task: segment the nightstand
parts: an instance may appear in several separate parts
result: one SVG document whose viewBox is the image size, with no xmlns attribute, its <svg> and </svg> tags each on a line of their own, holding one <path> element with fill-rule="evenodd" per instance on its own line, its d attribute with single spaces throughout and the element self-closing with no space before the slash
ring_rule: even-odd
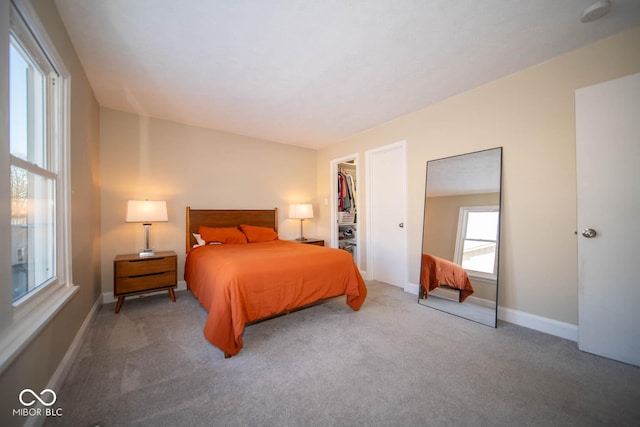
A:
<svg viewBox="0 0 640 427">
<path fill-rule="evenodd" d="M 306 238 L 308 239 L 302 241 L 300 240 L 290 240 L 293 242 L 307 244 L 319 246 L 324 246 L 324 240 L 320 239 L 312 238 Z"/>
<path fill-rule="evenodd" d="M 114 312 L 118 314 L 126 296 L 130 296 L 138 294 L 167 289 L 172 301 L 175 302 L 175 296 L 174 289 L 177 285 L 177 254 L 172 251 L 165 251 L 163 252 L 157 252 L 152 256 L 141 257 L 137 254 L 118 255 L 114 259 L 114 296 L 118 299 L 117 304 Z"/>
</svg>

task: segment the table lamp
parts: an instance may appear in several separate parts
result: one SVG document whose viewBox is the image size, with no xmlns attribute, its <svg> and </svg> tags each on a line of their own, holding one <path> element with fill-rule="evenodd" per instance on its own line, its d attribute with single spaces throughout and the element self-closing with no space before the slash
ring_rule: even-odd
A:
<svg viewBox="0 0 640 427">
<path fill-rule="evenodd" d="M 289 218 L 296 219 L 300 219 L 300 237 L 295 240 L 302 241 L 308 240 L 303 235 L 303 223 L 304 219 L 310 219 L 314 217 L 312 204 L 291 204 L 289 211 Z"/>
<path fill-rule="evenodd" d="M 145 228 L 145 247 L 139 254 L 139 256 L 144 257 L 154 256 L 154 253 L 149 244 L 149 227 L 154 222 L 164 222 L 168 221 L 167 210 L 165 201 L 150 201 L 146 200 L 142 201 L 134 200 L 128 200 L 127 205 L 126 222 L 135 222 L 142 223 Z"/>
</svg>

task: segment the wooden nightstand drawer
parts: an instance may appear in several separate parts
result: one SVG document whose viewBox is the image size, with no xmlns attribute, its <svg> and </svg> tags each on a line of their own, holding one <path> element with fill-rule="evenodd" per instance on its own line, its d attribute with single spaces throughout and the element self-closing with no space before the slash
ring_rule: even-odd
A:
<svg viewBox="0 0 640 427">
<path fill-rule="evenodd" d="M 163 257 L 165 258 L 151 259 L 146 260 L 144 259 L 140 259 L 116 262 L 116 277 L 137 276 L 159 273 L 170 271 L 175 269 L 175 257 Z"/>
<path fill-rule="evenodd" d="M 116 256 L 114 260 L 114 297 L 119 298 L 114 312 L 118 313 L 121 307 L 125 297 L 141 293 L 159 291 L 157 290 L 167 289 L 171 298 L 175 302 L 175 294 L 173 288 L 177 286 L 177 256 L 175 252 L 171 251 L 157 252 L 152 256 L 146 257 L 142 257 L 137 254 L 121 255 Z"/>
<path fill-rule="evenodd" d="M 117 293 L 120 294 L 150 290 L 158 288 L 165 288 L 168 286 L 175 286 L 176 282 L 176 271 L 171 272 L 157 273 L 149 275 L 139 276 L 122 277 L 118 279 L 117 288 Z"/>
</svg>

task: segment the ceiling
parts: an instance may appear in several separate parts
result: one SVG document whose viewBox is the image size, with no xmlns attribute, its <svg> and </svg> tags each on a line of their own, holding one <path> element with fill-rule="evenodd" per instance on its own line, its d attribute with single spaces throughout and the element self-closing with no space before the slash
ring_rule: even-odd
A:
<svg viewBox="0 0 640 427">
<path fill-rule="evenodd" d="M 279 142 L 317 149 L 377 125 L 592 42 L 640 24 L 640 0 L 614 0 L 610 13 L 594 23 L 580 23 L 580 15 L 595 0 L 370 0 L 364 1 L 314 0 L 54 0 L 98 100 L 103 107 Z"/>
</svg>

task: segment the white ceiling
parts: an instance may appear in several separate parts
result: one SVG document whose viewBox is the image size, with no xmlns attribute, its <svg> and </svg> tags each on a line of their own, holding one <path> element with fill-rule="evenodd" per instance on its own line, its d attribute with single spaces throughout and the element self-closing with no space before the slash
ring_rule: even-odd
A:
<svg viewBox="0 0 640 427">
<path fill-rule="evenodd" d="M 640 0 L 613 0 L 611 12 L 600 20 L 586 24 L 580 22 L 581 12 L 595 0 L 376 0 L 356 1 L 332 0 L 54 0 L 100 104 L 105 107 L 268 140 L 314 148 L 322 147 L 374 126 L 592 42 L 640 24 Z"/>
</svg>

